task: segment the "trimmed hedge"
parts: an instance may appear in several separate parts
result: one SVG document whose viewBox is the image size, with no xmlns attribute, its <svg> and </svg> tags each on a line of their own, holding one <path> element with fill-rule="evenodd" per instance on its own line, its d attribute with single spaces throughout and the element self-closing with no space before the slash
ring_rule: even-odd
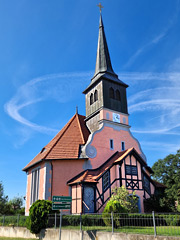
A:
<svg viewBox="0 0 180 240">
<path fill-rule="evenodd" d="M 5 216 L 5 219 L 4 216 L 0 216 L 0 226 L 12 226 L 12 225 L 16 226 L 18 225 L 20 227 L 25 227 L 27 226 L 26 223 L 28 217 L 27 216 L 23 216 L 19 215 L 19 218 L 17 214 L 17 216 L 12 215 L 14 216 Z"/>
</svg>

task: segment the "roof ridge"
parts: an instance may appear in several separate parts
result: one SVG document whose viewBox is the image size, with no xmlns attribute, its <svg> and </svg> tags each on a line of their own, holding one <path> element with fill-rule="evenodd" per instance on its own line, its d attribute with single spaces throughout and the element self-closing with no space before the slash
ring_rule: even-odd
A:
<svg viewBox="0 0 180 240">
<path fill-rule="evenodd" d="M 57 140 L 55 142 L 51 148 L 49 149 L 47 153 L 44 157 L 44 160 L 52 150 L 57 143 L 62 137 L 69 127 L 73 121 L 76 116 L 76 114 L 75 114 L 64 127 L 64 130 Z M 57 135 L 50 141 L 51 142 Z M 60 129 L 59 134 L 61 131 Z M 47 146 L 49 143 L 46 145 Z"/>
<path fill-rule="evenodd" d="M 78 121 L 78 124 L 80 131 L 81 136 L 84 143 L 85 145 L 85 140 L 82 130 L 80 121 L 79 116 L 79 115 L 80 114 L 76 113 Z"/>
</svg>

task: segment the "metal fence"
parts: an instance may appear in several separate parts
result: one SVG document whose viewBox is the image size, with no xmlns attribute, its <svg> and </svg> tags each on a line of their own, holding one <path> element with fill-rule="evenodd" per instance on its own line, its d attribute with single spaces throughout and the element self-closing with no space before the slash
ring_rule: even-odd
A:
<svg viewBox="0 0 180 240">
<path fill-rule="evenodd" d="M 13 226 L 22 227 L 26 227 L 26 221 L 27 217 L 26 216 L 18 215 L 10 216 L 4 215 L 0 215 L 0 226 Z"/>
<path fill-rule="evenodd" d="M 130 233 L 155 235 L 174 236 L 180 236 L 180 213 L 171 213 L 167 214 L 161 213 L 156 213 L 152 212 L 151 214 L 128 214 L 124 213 L 118 214 L 103 214 L 69 215 L 62 215 L 62 229 L 76 229 L 82 231 L 82 230 L 87 231 L 89 230 L 94 231 L 106 231 L 117 232 Z M 54 214 L 48 216 L 48 227 L 58 228 L 60 224 L 60 214 Z"/>
</svg>

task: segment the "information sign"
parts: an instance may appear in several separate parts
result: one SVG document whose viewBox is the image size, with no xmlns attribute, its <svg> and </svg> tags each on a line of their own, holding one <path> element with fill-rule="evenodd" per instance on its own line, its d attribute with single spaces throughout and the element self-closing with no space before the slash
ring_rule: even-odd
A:
<svg viewBox="0 0 180 240">
<path fill-rule="evenodd" d="M 67 210 L 71 209 L 71 204 L 69 203 L 52 203 L 52 210 Z"/>
<path fill-rule="evenodd" d="M 72 197 L 68 196 L 53 196 L 53 197 L 52 201 L 55 202 L 72 202 Z"/>
</svg>

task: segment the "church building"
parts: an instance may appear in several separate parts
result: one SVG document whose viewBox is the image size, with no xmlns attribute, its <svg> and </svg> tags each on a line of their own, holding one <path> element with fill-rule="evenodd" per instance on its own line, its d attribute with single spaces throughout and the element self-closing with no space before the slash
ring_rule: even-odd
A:
<svg viewBox="0 0 180 240">
<path fill-rule="evenodd" d="M 39 152 L 31 162 L 26 165 L 23 170 L 27 173 L 26 214 L 28 216 L 30 206 L 38 199 L 52 200 L 52 196 L 72 196 L 71 214 L 86 213 L 97 213 L 102 212 L 111 194 L 113 188 L 124 186 L 128 189 L 129 193 L 135 191 L 139 201 L 139 211 L 144 213 L 144 200 L 150 197 L 154 194 L 156 189 L 161 186 L 150 178 L 152 171 L 147 164 L 146 158 L 137 139 L 135 139 L 130 131 L 126 91 L 128 85 L 119 79 L 117 74 L 113 70 L 110 57 L 103 24 L 102 17 L 100 14 L 99 31 L 95 72 L 88 87 L 84 90 L 86 105 L 86 117 L 76 113 L 54 138 Z"/>
</svg>

